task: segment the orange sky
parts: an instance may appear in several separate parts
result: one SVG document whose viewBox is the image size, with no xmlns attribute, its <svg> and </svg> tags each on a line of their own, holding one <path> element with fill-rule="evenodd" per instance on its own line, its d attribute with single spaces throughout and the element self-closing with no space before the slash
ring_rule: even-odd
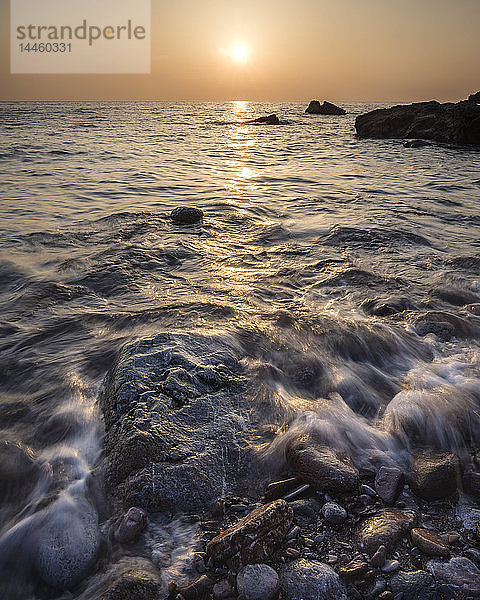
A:
<svg viewBox="0 0 480 600">
<path fill-rule="evenodd" d="M 145 75 L 9 75 L 9 0 L 0 0 L 0 25 L 2 32 L 0 51 L 0 81 L 1 99 L 148 100 L 305 100 L 316 98 L 337 101 L 369 101 L 459 100 L 480 89 L 480 0 L 152 0 L 152 74 Z M 236 62 L 229 51 L 238 43 L 244 44 L 249 53 L 248 61 Z"/>
</svg>

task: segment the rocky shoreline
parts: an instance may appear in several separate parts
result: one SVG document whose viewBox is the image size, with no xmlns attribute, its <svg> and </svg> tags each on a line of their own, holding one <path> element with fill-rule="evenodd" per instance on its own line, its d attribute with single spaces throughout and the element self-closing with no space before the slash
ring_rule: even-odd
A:
<svg viewBox="0 0 480 600">
<path fill-rule="evenodd" d="M 122 600 L 133 596 L 142 600 L 236 599 L 241 600 L 374 600 L 451 600 L 480 598 L 480 510 L 475 503 L 480 499 L 480 455 L 472 451 L 457 454 L 418 447 L 408 468 L 372 463 L 372 467 L 357 468 L 348 456 L 325 445 L 311 433 L 291 438 L 284 449 L 286 463 L 276 479 L 266 483 L 256 465 L 251 449 L 252 413 L 248 404 L 238 345 L 231 338 L 170 332 L 126 347 L 106 383 L 101 403 L 107 425 L 105 479 L 113 517 L 102 527 L 114 557 L 118 551 L 142 558 L 145 567 L 128 569 L 105 591 L 104 600 Z M 159 514 L 180 515 L 198 529 L 188 554 L 189 569 L 178 580 L 163 573 L 160 565 L 151 563 L 146 541 L 155 537 L 155 523 Z M 240 495 L 231 492 L 241 479 L 248 482 Z"/>
</svg>

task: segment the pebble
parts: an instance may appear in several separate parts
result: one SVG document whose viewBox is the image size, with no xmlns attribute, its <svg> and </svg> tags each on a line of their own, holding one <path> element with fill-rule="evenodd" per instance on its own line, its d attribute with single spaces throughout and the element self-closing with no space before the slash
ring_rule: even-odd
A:
<svg viewBox="0 0 480 600">
<path fill-rule="evenodd" d="M 392 592 L 388 590 L 382 592 L 378 597 L 379 600 L 393 600 L 394 597 Z"/>
<path fill-rule="evenodd" d="M 301 530 L 299 526 L 295 526 L 288 532 L 286 536 L 286 540 L 291 540 L 295 538 L 300 534 Z"/>
<path fill-rule="evenodd" d="M 286 549 L 286 555 L 290 557 L 297 558 L 300 556 L 300 551 L 294 548 L 290 547 Z"/>
<path fill-rule="evenodd" d="M 393 559 L 388 561 L 387 561 L 382 568 L 382 571 L 386 573 L 391 573 L 396 571 L 400 569 L 400 564 L 398 560 Z"/>
<path fill-rule="evenodd" d="M 378 579 L 364 596 L 366 600 L 372 600 L 381 594 L 386 588 L 386 581 L 383 579 Z"/>
<path fill-rule="evenodd" d="M 323 505 L 322 509 L 322 513 L 325 519 L 329 524 L 334 525 L 340 525 L 346 520 L 347 516 L 347 512 L 344 508 L 337 504 L 329 502 Z"/>
<path fill-rule="evenodd" d="M 329 553 L 327 556 L 327 561 L 329 564 L 333 564 L 337 562 L 338 560 L 338 556 L 334 554 Z"/>
<path fill-rule="evenodd" d="M 120 523 L 114 534 L 114 537 L 117 542 L 124 544 L 134 540 L 145 528 L 147 524 L 147 515 L 142 509 L 132 506 L 122 518 Z"/>
<path fill-rule="evenodd" d="M 431 556 L 449 556 L 449 551 L 446 545 L 440 536 L 436 532 L 421 528 L 413 528 L 411 531 L 412 542 L 425 553 Z"/>
<path fill-rule="evenodd" d="M 377 495 L 376 491 L 369 486 L 364 484 L 362 485 L 360 485 L 359 490 L 361 494 L 365 494 L 372 497 L 373 498 L 375 498 Z"/>
<path fill-rule="evenodd" d="M 352 560 L 344 566 L 339 569 L 339 575 L 345 579 L 359 579 L 364 576 L 367 571 L 369 567 L 367 562 L 360 558 L 357 558 Z"/>
<path fill-rule="evenodd" d="M 247 600 L 272 600 L 277 596 L 279 585 L 279 577 L 276 571 L 271 567 L 265 564 L 256 564 L 254 565 L 248 565 L 241 570 L 236 579 L 238 593 Z"/>
<path fill-rule="evenodd" d="M 445 543 L 452 544 L 459 542 L 462 539 L 460 534 L 456 532 L 448 532 L 440 536 Z"/>
<path fill-rule="evenodd" d="M 216 600 L 224 600 L 230 597 L 233 593 L 233 589 L 228 580 L 224 579 L 216 583 L 213 587 L 213 595 Z"/>
<path fill-rule="evenodd" d="M 310 489 L 310 484 L 305 484 L 284 495 L 283 498 L 284 500 L 289 501 L 296 499 Z"/>
<path fill-rule="evenodd" d="M 371 565 L 375 567 L 383 567 L 386 561 L 387 551 L 385 546 L 381 545 L 374 554 L 371 559 Z"/>
<path fill-rule="evenodd" d="M 368 505 L 372 503 L 373 501 L 372 497 L 370 495 L 366 494 L 361 494 L 359 497 L 359 502 L 364 505 Z"/>
<path fill-rule="evenodd" d="M 379 497 L 387 504 L 394 504 L 404 485 L 404 476 L 402 471 L 396 467 L 390 467 L 382 466 L 377 473 L 375 480 L 375 489 Z"/>
</svg>

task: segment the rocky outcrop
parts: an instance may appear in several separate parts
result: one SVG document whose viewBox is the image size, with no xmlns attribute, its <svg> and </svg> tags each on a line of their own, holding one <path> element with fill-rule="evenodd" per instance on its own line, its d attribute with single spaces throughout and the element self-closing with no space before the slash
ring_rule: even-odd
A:
<svg viewBox="0 0 480 600">
<path fill-rule="evenodd" d="M 207 547 L 207 555 L 217 564 L 226 564 L 237 571 L 247 564 L 262 563 L 276 548 L 278 544 L 282 541 L 289 529 L 293 520 L 293 509 L 283 500 L 277 500 L 253 511 L 234 525 L 211 540 Z"/>
<path fill-rule="evenodd" d="M 441 104 L 435 101 L 401 105 L 388 108 L 378 109 L 356 117 L 355 125 L 358 136 L 362 138 L 396 138 L 405 139 L 414 138 L 461 145 L 480 145 L 480 107 L 475 102 L 467 101 Z"/>
<path fill-rule="evenodd" d="M 367 519 L 361 524 L 357 531 L 356 538 L 358 546 L 372 557 L 382 545 L 388 550 L 392 550 L 401 539 L 408 533 L 415 523 L 416 519 L 415 514 L 410 511 L 391 509 L 386 509 Z"/>
<path fill-rule="evenodd" d="M 276 125 L 280 124 L 280 121 L 276 114 L 272 114 L 270 115 L 251 120 L 244 122 L 247 124 L 259 124 Z"/>
<path fill-rule="evenodd" d="M 212 503 L 227 489 L 234 487 L 251 457 L 247 442 L 251 405 L 244 396 L 245 386 L 235 344 L 229 336 L 176 333 L 161 333 L 153 338 L 141 340 L 124 348 L 108 377 L 100 401 L 106 428 L 105 459 L 106 490 L 116 511 L 123 511 L 135 506 L 147 511 L 182 511 L 204 507 Z"/>
<path fill-rule="evenodd" d="M 412 490 L 415 494 L 426 500 L 437 500 L 448 497 L 455 493 L 457 489 L 457 482 L 460 472 L 460 466 L 458 458 L 454 454 L 439 452 L 420 452 L 415 458 L 412 465 L 410 476 L 410 482 Z"/>
<path fill-rule="evenodd" d="M 314 441 L 308 438 L 296 440 L 287 447 L 286 454 L 287 462 L 298 477 L 321 491 L 329 493 L 339 493 L 352 491 L 358 486 L 358 471 L 348 457 L 330 448 L 314 445 Z"/>
<path fill-rule="evenodd" d="M 480 103 L 480 91 L 475 93 L 474 93 L 469 96 L 469 101 L 477 103 Z"/>
<path fill-rule="evenodd" d="M 305 112 L 308 114 L 333 115 L 338 116 L 347 114 L 343 108 L 337 106 L 325 100 L 322 105 L 318 100 L 311 100 Z"/>
</svg>

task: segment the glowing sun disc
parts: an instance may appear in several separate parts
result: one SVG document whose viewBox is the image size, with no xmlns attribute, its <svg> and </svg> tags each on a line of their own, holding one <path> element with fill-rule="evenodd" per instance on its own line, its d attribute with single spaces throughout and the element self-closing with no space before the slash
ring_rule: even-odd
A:
<svg viewBox="0 0 480 600">
<path fill-rule="evenodd" d="M 249 54 L 248 50 L 246 46 L 242 44 L 238 44 L 232 49 L 231 54 L 233 59 L 237 62 L 245 62 L 247 59 Z"/>
</svg>

